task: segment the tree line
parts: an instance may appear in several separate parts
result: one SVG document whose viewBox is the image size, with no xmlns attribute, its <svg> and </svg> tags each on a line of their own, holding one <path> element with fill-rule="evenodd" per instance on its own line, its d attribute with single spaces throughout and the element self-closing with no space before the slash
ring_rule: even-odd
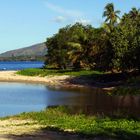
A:
<svg viewBox="0 0 140 140">
<path fill-rule="evenodd" d="M 140 10 L 136 8 L 132 8 L 129 12 L 124 14 L 121 18 L 119 17 L 120 11 L 115 9 L 113 3 L 108 3 L 104 9 L 103 16 L 105 20 L 102 26 L 98 28 L 95 28 L 90 25 L 85 25 L 78 23 L 61 28 L 58 33 L 47 39 L 46 44 L 48 51 L 46 55 L 46 64 L 57 68 L 64 69 L 70 68 L 79 69 L 97 69 L 106 71 L 110 70 L 125 71 L 135 69 L 140 69 Z"/>
</svg>

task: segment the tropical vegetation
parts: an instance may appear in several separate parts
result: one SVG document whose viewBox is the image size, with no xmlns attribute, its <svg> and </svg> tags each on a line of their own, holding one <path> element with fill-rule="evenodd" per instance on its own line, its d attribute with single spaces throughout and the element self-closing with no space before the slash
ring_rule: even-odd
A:
<svg viewBox="0 0 140 140">
<path fill-rule="evenodd" d="M 30 69 L 19 71 L 18 74 L 25 75 L 35 76 L 60 75 L 84 76 L 96 80 L 91 83 L 97 83 L 101 82 L 105 83 L 115 79 L 117 74 L 117 81 L 120 81 L 124 77 L 130 77 L 127 79 L 125 79 L 125 84 L 121 87 L 116 88 L 108 92 L 108 94 L 113 95 L 139 94 L 140 92 L 139 88 L 137 88 L 139 85 L 140 77 L 136 76 L 136 77 L 130 76 L 125 73 L 119 73 L 115 74 L 115 77 L 112 73 L 104 72 L 99 72 L 95 70 L 110 71 L 119 71 L 123 72 L 125 71 L 140 70 L 140 9 L 133 8 L 127 13 L 126 13 L 121 17 L 119 17 L 120 11 L 115 9 L 113 4 L 109 2 L 105 7 L 103 14 L 105 21 L 100 28 L 95 28 L 90 25 L 85 25 L 78 23 L 61 28 L 58 33 L 47 39 L 46 44 L 48 51 L 46 55 L 45 67 L 46 69 Z M 58 107 L 56 108 L 50 108 L 46 110 L 39 112 L 23 113 L 19 115 L 13 117 L 13 118 L 24 119 L 30 119 L 34 120 L 44 128 L 51 130 L 62 131 L 60 132 L 68 133 L 67 131 L 78 134 L 86 136 L 94 136 L 101 137 L 109 139 L 123 139 L 127 140 L 140 138 L 140 119 L 133 116 L 127 116 L 125 112 L 116 112 L 107 118 L 104 114 L 97 114 L 93 116 L 87 115 L 83 113 L 71 114 L 66 108 L 62 107 Z M 128 84 L 132 86 L 132 88 L 128 88 Z"/>
<path fill-rule="evenodd" d="M 121 17 L 119 17 L 120 11 L 115 9 L 113 3 L 108 3 L 105 7 L 103 14 L 105 21 L 100 28 L 96 28 L 89 25 L 85 25 L 78 23 L 61 28 L 58 33 L 49 38 L 47 38 L 46 45 L 48 49 L 48 53 L 46 55 L 46 64 L 55 68 L 64 69 L 70 68 L 75 69 L 95 69 L 107 71 L 109 70 L 111 71 L 115 70 L 116 71 L 127 71 L 136 69 L 140 70 L 140 54 L 139 56 L 140 48 L 140 10 L 136 8 L 132 8 L 128 13 L 126 13 Z"/>
</svg>

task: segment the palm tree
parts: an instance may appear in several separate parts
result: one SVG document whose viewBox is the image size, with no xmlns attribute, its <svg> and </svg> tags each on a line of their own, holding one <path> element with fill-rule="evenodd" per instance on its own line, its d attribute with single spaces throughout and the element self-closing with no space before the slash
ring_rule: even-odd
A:
<svg viewBox="0 0 140 140">
<path fill-rule="evenodd" d="M 107 24 L 108 22 L 110 26 L 113 27 L 114 27 L 117 22 L 117 21 L 119 18 L 118 14 L 120 14 L 120 11 L 118 10 L 115 11 L 113 3 L 108 3 L 105 7 L 104 14 L 103 12 L 103 17 L 106 17 L 105 21 Z"/>
<path fill-rule="evenodd" d="M 129 13 L 130 17 L 130 18 L 135 19 L 140 15 L 140 9 L 136 9 L 134 6 Z"/>
<path fill-rule="evenodd" d="M 114 31 L 115 27 L 117 24 L 118 19 L 120 19 L 118 15 L 119 13 L 120 15 L 120 11 L 119 10 L 115 10 L 114 5 L 113 3 L 109 3 L 105 6 L 103 14 L 103 17 L 105 17 L 105 21 L 104 26 L 103 26 L 106 32 L 105 33 L 105 39 L 104 43 L 103 54 L 101 59 L 104 60 L 105 60 L 103 66 L 105 69 L 112 70 L 113 66 L 113 62 L 111 61 L 115 54 L 114 51 L 112 44 L 110 39 L 113 31 Z M 106 51 L 107 50 L 109 51 Z"/>
<path fill-rule="evenodd" d="M 122 25 L 128 23 L 129 23 L 128 21 L 132 20 L 131 21 L 133 21 L 135 22 L 137 19 L 139 22 L 140 13 L 140 9 L 136 9 L 134 6 L 129 13 L 125 13 L 122 17 L 120 25 L 121 24 Z M 130 22 L 130 24 L 131 24 L 131 25 L 128 26 L 131 26 L 133 24 Z"/>
</svg>

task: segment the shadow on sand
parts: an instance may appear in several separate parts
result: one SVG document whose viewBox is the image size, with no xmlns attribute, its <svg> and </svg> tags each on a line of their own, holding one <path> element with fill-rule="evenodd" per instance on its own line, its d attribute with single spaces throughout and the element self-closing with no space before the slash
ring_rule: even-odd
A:
<svg viewBox="0 0 140 140">
<path fill-rule="evenodd" d="M 0 139 L 7 140 L 140 140 L 140 135 L 129 132 L 127 132 L 124 130 L 119 130 L 105 129 L 101 131 L 103 132 L 96 134 L 98 135 L 86 135 L 83 133 L 79 133 L 67 132 L 63 131 L 58 128 L 46 127 L 48 128 L 43 129 L 32 134 L 14 135 L 2 135 L 1 134 Z M 110 136 L 106 135 L 109 134 L 110 134 Z"/>
<path fill-rule="evenodd" d="M 87 87 L 87 85 L 95 87 L 104 88 L 110 87 L 114 87 L 122 85 L 125 85 L 123 84 L 127 82 L 126 81 L 130 78 L 139 76 L 140 74 L 138 71 L 132 71 L 134 72 L 122 73 L 112 73 L 98 74 L 84 75 L 78 76 L 80 77 L 76 77 L 69 79 L 68 83 L 69 82 L 71 84 L 84 85 L 82 86 L 86 85 Z"/>
</svg>

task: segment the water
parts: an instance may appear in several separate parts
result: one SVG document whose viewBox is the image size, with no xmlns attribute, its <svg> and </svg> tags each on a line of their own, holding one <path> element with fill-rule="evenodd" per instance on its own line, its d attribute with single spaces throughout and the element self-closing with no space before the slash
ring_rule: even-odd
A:
<svg viewBox="0 0 140 140">
<path fill-rule="evenodd" d="M 18 114 L 22 112 L 37 111 L 39 111 L 51 106 L 65 106 L 65 108 L 69 110 L 71 113 L 75 113 L 82 112 L 86 114 L 101 114 L 110 115 L 115 113 L 122 114 L 122 111 L 125 116 L 128 115 L 140 116 L 140 96 L 110 96 L 105 94 L 102 90 L 98 90 L 78 88 L 74 89 L 70 88 L 66 88 L 60 89 L 50 88 L 44 85 L 35 84 L 13 83 L 9 83 L 1 82 L 0 85 L 0 117 Z"/>
<path fill-rule="evenodd" d="M 43 62 L 39 61 L 0 61 L 0 70 L 19 70 L 29 68 L 39 68 L 43 66 L 44 65 Z"/>
</svg>

